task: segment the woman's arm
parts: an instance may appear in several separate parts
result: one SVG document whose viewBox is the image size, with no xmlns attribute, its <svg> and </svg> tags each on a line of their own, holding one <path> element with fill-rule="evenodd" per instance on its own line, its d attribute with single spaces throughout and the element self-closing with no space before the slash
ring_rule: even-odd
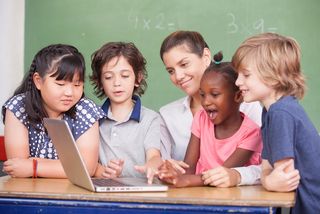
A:
<svg viewBox="0 0 320 214">
<path fill-rule="evenodd" d="M 160 116 L 160 138 L 161 142 L 160 147 L 161 155 L 162 159 L 171 159 L 171 155 L 172 151 L 173 140 L 162 116 Z"/>
</svg>

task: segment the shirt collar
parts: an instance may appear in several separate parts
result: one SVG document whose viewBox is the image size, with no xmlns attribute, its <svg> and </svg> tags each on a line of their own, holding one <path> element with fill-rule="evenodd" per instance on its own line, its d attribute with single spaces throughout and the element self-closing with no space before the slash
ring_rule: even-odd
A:
<svg viewBox="0 0 320 214">
<path fill-rule="evenodd" d="M 186 110 L 190 110 L 190 106 L 191 98 L 190 96 L 186 96 L 183 101 L 184 102 L 182 102 Z"/>
<path fill-rule="evenodd" d="M 129 120 L 134 120 L 138 122 L 140 122 L 141 103 L 139 96 L 135 95 L 133 95 L 132 99 L 134 102 L 135 103 L 131 114 Z M 108 115 L 108 111 L 111 103 L 109 98 L 107 98 L 105 102 L 104 102 L 102 106 L 102 110 Z"/>
<path fill-rule="evenodd" d="M 191 101 L 192 97 L 191 96 L 187 96 L 183 99 L 182 103 L 184 107 L 185 112 L 186 111 L 190 111 L 191 113 Z M 202 105 L 200 109 L 203 109 Z"/>
</svg>

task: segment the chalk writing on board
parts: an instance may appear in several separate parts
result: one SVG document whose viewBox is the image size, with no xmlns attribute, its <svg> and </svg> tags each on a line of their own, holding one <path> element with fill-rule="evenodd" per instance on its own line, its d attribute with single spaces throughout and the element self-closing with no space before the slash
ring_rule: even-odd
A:
<svg viewBox="0 0 320 214">
<path fill-rule="evenodd" d="M 134 15 L 131 11 L 128 16 L 128 20 L 130 24 L 131 22 L 132 27 L 137 30 L 147 30 L 145 31 L 152 30 L 175 30 L 175 23 L 171 21 L 167 20 L 164 13 L 159 13 L 156 15 L 152 17 L 147 17 L 136 15 Z"/>
<path fill-rule="evenodd" d="M 258 33 L 269 32 L 276 32 L 278 28 L 274 27 L 266 26 L 265 21 L 263 18 L 259 18 L 251 22 L 244 23 L 238 22 L 236 16 L 232 13 L 228 13 L 227 16 L 229 17 L 228 28 L 228 33 L 231 34 L 236 34 L 238 33 L 246 35 L 250 35 Z"/>
</svg>

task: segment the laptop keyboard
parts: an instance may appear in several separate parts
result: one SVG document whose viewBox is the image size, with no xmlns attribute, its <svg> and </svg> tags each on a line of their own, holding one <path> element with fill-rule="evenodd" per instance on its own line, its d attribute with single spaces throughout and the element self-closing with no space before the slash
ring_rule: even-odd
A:
<svg viewBox="0 0 320 214">
<path fill-rule="evenodd" d="M 102 178 L 100 179 L 92 179 L 93 183 L 98 186 L 131 186 L 133 185 L 123 183 L 112 179 L 106 179 Z"/>
</svg>

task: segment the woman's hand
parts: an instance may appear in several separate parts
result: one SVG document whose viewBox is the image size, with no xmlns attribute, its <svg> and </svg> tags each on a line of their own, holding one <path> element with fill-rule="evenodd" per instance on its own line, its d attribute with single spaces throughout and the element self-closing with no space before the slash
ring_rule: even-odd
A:
<svg viewBox="0 0 320 214">
<path fill-rule="evenodd" d="M 239 183 L 240 183 L 241 176 L 235 169 L 231 169 L 221 166 L 208 170 L 202 173 L 202 181 L 203 179 L 205 185 L 208 185 L 218 187 L 230 187 L 235 186 Z"/>
<path fill-rule="evenodd" d="M 167 183 L 175 185 L 178 183 L 179 177 L 182 173 L 178 170 L 176 168 L 172 163 L 171 161 L 167 160 L 159 167 L 158 175 L 159 179 Z"/>
<path fill-rule="evenodd" d="M 182 174 L 185 174 L 186 172 L 185 168 L 186 169 L 189 168 L 189 165 L 182 161 L 178 161 L 173 159 L 168 159 L 167 161 L 171 163 L 172 167 Z"/>
</svg>

